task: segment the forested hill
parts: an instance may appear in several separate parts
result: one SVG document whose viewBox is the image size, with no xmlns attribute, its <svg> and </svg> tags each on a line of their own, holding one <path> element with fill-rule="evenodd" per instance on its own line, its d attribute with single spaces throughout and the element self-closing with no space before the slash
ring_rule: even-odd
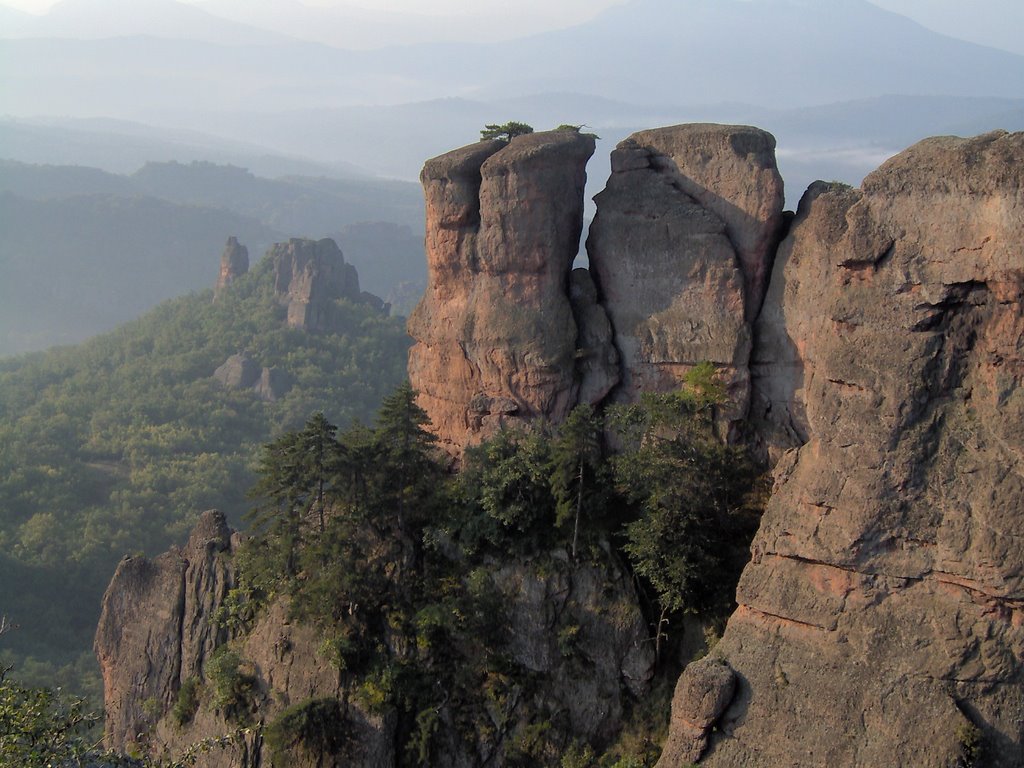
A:
<svg viewBox="0 0 1024 768">
<path fill-rule="evenodd" d="M 0 611 L 21 628 L 0 640 L 0 660 L 17 660 L 21 676 L 52 684 L 56 666 L 78 664 L 58 677 L 85 690 L 96 682 L 91 647 L 102 591 L 124 553 L 156 553 L 181 540 L 202 509 L 219 508 L 236 521 L 247 506 L 246 495 L 258 446 L 321 410 L 337 425 L 369 420 L 384 395 L 404 379 L 407 341 L 401 318 L 388 317 L 370 307 L 339 301 L 333 332 L 314 334 L 285 325 L 285 309 L 275 300 L 272 267 L 266 259 L 214 301 L 210 290 L 166 302 L 140 319 L 81 345 L 0 361 Z M 228 358 L 243 352 L 257 367 L 276 368 L 282 391 L 270 402 L 251 389 L 227 388 L 211 376 Z"/>
<path fill-rule="evenodd" d="M 118 175 L 87 167 L 32 165 L 0 160 L 0 357 L 37 350 L 56 344 L 77 343 L 139 316 L 164 300 L 210 285 L 216 277 L 216 255 L 227 234 L 234 234 L 256 254 L 290 235 L 335 239 L 360 272 L 362 288 L 389 299 L 402 312 L 412 308 L 404 282 L 423 288 L 422 196 L 418 184 L 365 178 L 340 179 L 300 177 L 265 179 L 239 167 L 209 163 L 148 163 L 132 175 Z"/>
</svg>

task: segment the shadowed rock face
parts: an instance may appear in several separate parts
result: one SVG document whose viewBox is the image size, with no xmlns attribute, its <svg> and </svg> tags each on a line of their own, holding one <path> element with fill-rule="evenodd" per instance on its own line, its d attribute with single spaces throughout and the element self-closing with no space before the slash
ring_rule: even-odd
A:
<svg viewBox="0 0 1024 768">
<path fill-rule="evenodd" d="M 559 422 L 576 402 L 575 356 L 577 332 L 569 299 L 568 280 L 581 233 L 585 166 L 594 149 L 594 138 L 571 131 L 555 131 L 516 137 L 508 145 L 497 141 L 480 142 L 428 161 L 421 175 L 426 197 L 428 288 L 409 320 L 409 334 L 417 341 L 409 355 L 409 376 L 442 444 L 453 454 L 495 432 L 502 424 L 543 416 Z"/>
<path fill-rule="evenodd" d="M 622 358 L 622 386 L 615 397 L 633 401 L 641 392 L 677 390 L 688 370 L 698 362 L 713 361 L 727 380 L 734 407 L 725 417 L 734 421 L 746 416 L 749 394 L 750 327 L 748 322 L 760 305 L 782 221 L 783 185 L 774 160 L 774 137 L 760 130 L 743 126 L 687 125 L 635 133 L 612 153 L 612 174 L 605 189 L 595 199 L 598 209 L 587 243 L 592 268 L 615 332 L 615 341 Z"/>
<path fill-rule="evenodd" d="M 111 749 L 124 750 L 133 744 L 144 744 L 152 754 L 177 754 L 203 739 L 216 739 L 237 729 L 214 704 L 208 663 L 215 649 L 229 641 L 243 663 L 238 667 L 254 681 L 249 702 L 252 722 L 273 723 L 286 707 L 314 698 L 337 698 L 347 735 L 337 754 L 313 754 L 298 748 L 288 751 L 287 765 L 297 768 L 378 768 L 400 763 L 395 714 L 376 715 L 364 710 L 349 678 L 329 662 L 316 629 L 293 620 L 285 600 L 274 601 L 262 612 L 249 633 L 231 638 L 214 619 L 236 579 L 232 557 L 240 541 L 217 511 L 203 514 L 184 549 L 173 550 L 153 560 L 129 557 L 122 561 L 106 593 L 95 647 L 104 679 L 106 707 L 105 742 Z M 612 561 L 571 565 L 566 552 L 558 551 L 543 564 L 509 558 L 493 570 L 493 584 L 508 612 L 507 650 L 512 660 L 535 675 L 532 691 L 536 707 L 559 713 L 574 737 L 592 740 L 612 740 L 623 726 L 629 693 L 642 698 L 653 672 L 654 653 L 630 575 Z M 257 768 L 273 764 L 270 747 L 253 731 L 227 748 L 198 754 L 197 768 Z M 458 703 L 438 712 L 447 731 L 434 764 L 470 768 L 482 759 L 457 737 Z M 183 684 L 202 684 L 198 707 L 186 723 L 178 724 L 171 713 Z M 505 764 L 506 735 L 479 735 L 496 765 Z M 555 627 L 574 627 L 579 649 L 570 661 Z"/>
<path fill-rule="evenodd" d="M 806 443 L 784 455 L 776 470 L 775 488 L 737 593 L 739 607 L 715 651 L 738 673 L 739 689 L 701 766 L 791 765 L 803 766 L 954 765 L 962 750 L 959 734 L 968 721 L 984 731 L 987 766 L 1020 765 L 1024 757 L 1024 693 L 1021 660 L 1024 649 L 1024 390 L 1024 255 L 1024 134 L 999 133 L 971 139 L 938 138 L 913 146 L 866 178 L 861 191 L 818 183 L 805 194 L 790 235 L 781 247 L 759 329 L 757 389 L 772 406 L 764 422 Z"/>
<path fill-rule="evenodd" d="M 153 560 L 140 557 L 122 559 L 104 597 L 101 616 L 95 640 L 95 650 L 104 680 L 105 742 L 110 748 L 123 748 L 138 741 L 138 735 L 149 730 L 151 716 L 147 712 L 146 701 L 155 701 L 163 708 L 171 707 L 184 680 L 199 674 L 199 669 L 213 647 L 226 638 L 211 625 L 212 613 L 232 586 L 233 576 L 217 554 L 229 550 L 231 532 L 219 512 L 204 513 L 183 550 L 174 549 Z"/>
<path fill-rule="evenodd" d="M 316 240 L 294 237 L 286 243 L 277 243 L 268 251 L 274 267 L 275 291 L 280 301 L 288 307 L 287 321 L 290 326 L 315 331 L 329 331 L 332 327 L 332 304 L 337 299 L 361 300 L 358 276 L 354 267 L 346 263 L 340 250 L 332 239 Z"/>
<path fill-rule="evenodd" d="M 239 277 L 247 273 L 249 268 L 249 260 L 247 248 L 243 245 L 239 244 L 236 237 L 232 236 L 228 240 L 222 255 L 219 275 L 215 288 L 214 296 L 217 297 Z"/>
</svg>

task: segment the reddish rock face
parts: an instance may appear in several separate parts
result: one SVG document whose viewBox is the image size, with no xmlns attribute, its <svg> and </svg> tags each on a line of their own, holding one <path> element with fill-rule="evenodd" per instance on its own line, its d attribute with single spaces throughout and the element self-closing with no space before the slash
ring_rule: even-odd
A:
<svg viewBox="0 0 1024 768">
<path fill-rule="evenodd" d="M 247 248 L 243 245 L 239 244 L 236 237 L 232 236 L 228 240 L 222 255 L 219 276 L 215 288 L 214 296 L 217 297 L 239 277 L 247 273 L 249 268 L 249 260 Z"/>
<path fill-rule="evenodd" d="M 734 421 L 746 416 L 749 394 L 750 317 L 758 310 L 782 222 L 783 187 L 774 158 L 774 137 L 760 130 L 743 126 L 685 125 L 637 133 L 621 143 L 612 155 L 612 174 L 604 191 L 595 198 L 598 209 L 587 243 L 592 269 L 615 332 L 615 341 L 622 358 L 622 386 L 615 397 L 631 401 L 643 392 L 677 390 L 689 368 L 703 361 L 713 361 L 727 380 L 733 405 L 726 417 Z"/>
<path fill-rule="evenodd" d="M 1024 135 L 996 133 L 972 139 L 940 138 L 921 142 L 866 177 L 861 191 L 818 183 L 807 192 L 779 256 L 758 330 L 758 390 L 772 406 L 765 420 L 806 443 L 784 455 L 776 470 L 775 488 L 738 591 L 739 607 L 715 651 L 737 672 L 740 686 L 701 765 L 940 766 L 959 764 L 964 726 L 981 727 L 990 765 L 1019 765 L 1024 705 L 1020 660 L 1024 654 L 1024 399 Z"/>
<path fill-rule="evenodd" d="M 574 369 L 577 332 L 569 300 L 568 280 L 581 233 L 585 166 L 594 149 L 594 138 L 571 131 L 553 131 L 517 137 L 507 144 L 497 141 L 480 142 L 428 161 L 421 175 L 427 205 L 426 244 L 429 275 L 426 293 L 408 321 L 409 334 L 417 341 L 409 355 L 409 376 L 442 444 L 453 454 L 495 432 L 502 424 L 541 417 L 561 421 L 576 402 L 578 386 Z"/>
</svg>

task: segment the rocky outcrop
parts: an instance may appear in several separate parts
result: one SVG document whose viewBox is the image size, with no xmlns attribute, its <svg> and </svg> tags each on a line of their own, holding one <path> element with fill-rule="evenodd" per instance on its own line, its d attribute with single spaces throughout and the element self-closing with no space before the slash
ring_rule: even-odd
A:
<svg viewBox="0 0 1024 768">
<path fill-rule="evenodd" d="M 272 261 L 274 273 L 274 289 L 279 301 L 288 307 L 287 320 L 289 326 L 314 331 L 331 331 L 334 326 L 333 304 L 338 298 L 357 302 L 361 300 L 358 276 L 354 267 L 346 263 L 340 250 L 332 239 L 313 240 L 302 238 L 292 238 L 286 243 L 274 244 L 267 254 Z"/>
<path fill-rule="evenodd" d="M 248 272 L 249 266 L 249 258 L 247 248 L 239 243 L 236 237 L 230 236 L 221 257 L 220 270 L 214 293 L 214 300 L 238 278 Z"/>
<path fill-rule="evenodd" d="M 151 731 L 153 703 L 165 711 L 171 707 L 184 681 L 196 675 L 212 648 L 225 639 L 211 621 L 213 613 L 222 602 L 234 579 L 220 554 L 231 550 L 231 534 L 220 512 L 207 512 L 201 518 L 184 549 L 174 549 L 151 561 L 140 556 L 122 559 L 106 592 L 94 644 L 103 677 L 106 718 L 103 738 L 109 747 L 122 749 L 145 741 Z"/>
<path fill-rule="evenodd" d="M 672 713 L 669 736 L 663 748 L 659 764 L 670 766 L 690 765 L 697 762 L 706 749 L 710 729 L 732 701 L 736 690 L 736 677 L 733 671 L 717 657 L 708 656 L 689 664 L 677 682 L 672 703 Z"/>
<path fill-rule="evenodd" d="M 773 136 L 758 129 L 741 126 L 686 125 L 636 133 L 620 144 L 612 154 L 612 174 L 605 189 L 595 199 L 598 208 L 587 243 L 591 267 L 615 332 L 615 342 L 622 359 L 622 386 L 616 394 L 618 400 L 633 401 L 641 392 L 678 390 L 688 369 L 704 360 L 714 362 L 727 382 L 733 404 L 726 417 L 734 422 L 746 416 L 749 399 L 750 322 L 760 306 L 782 222 L 783 184 L 775 163 Z"/>
<path fill-rule="evenodd" d="M 1024 259 L 1024 135 L 998 132 L 972 139 L 941 138 L 924 141 L 884 164 L 857 189 L 818 183 L 804 195 L 790 235 L 781 247 L 758 331 L 756 390 L 767 407 L 759 415 L 780 440 L 807 441 L 781 456 L 774 490 L 738 590 L 739 607 L 715 651 L 736 671 L 740 687 L 700 765 L 878 766 L 883 765 L 948 766 L 964 763 L 972 729 L 981 734 L 986 766 L 1018 766 L 1023 759 L 1024 687 L 1020 661 L 1024 652 L 1024 518 L 1021 503 L 1024 480 Z"/>
<path fill-rule="evenodd" d="M 573 131 L 553 131 L 516 137 L 510 143 L 483 141 L 427 161 L 421 175 L 426 198 L 428 285 L 423 298 L 408 320 L 409 333 L 416 341 L 409 358 L 409 376 L 442 444 L 454 454 L 508 423 L 542 416 L 558 421 L 576 404 L 578 387 L 574 365 L 577 331 L 569 300 L 568 281 L 581 234 L 585 166 L 595 147 L 593 137 Z"/>
<path fill-rule="evenodd" d="M 204 739 L 216 739 L 236 730 L 240 713 L 251 723 L 271 724 L 287 707 L 313 700 L 335 700 L 344 722 L 344 745 L 334 752 L 306 756 L 301 748 L 288 751 L 287 765 L 302 768 L 375 768 L 397 764 L 396 717 L 365 711 L 350 678 L 328 662 L 315 629 L 293 620 L 282 600 L 269 605 L 247 633 L 231 635 L 216 618 L 235 579 L 233 557 L 240 541 L 217 511 L 204 513 L 184 549 L 169 552 L 155 559 L 125 558 L 105 594 L 101 621 L 95 645 L 104 680 L 107 709 L 105 740 L 109 748 L 122 751 L 135 744 L 154 754 L 175 754 Z M 506 663 L 522 671 L 514 693 L 495 715 L 493 732 L 476 734 L 478 745 L 498 765 L 514 740 L 520 710 L 555 713 L 566 743 L 577 737 L 607 744 L 622 729 L 627 698 L 643 696 L 653 671 L 654 652 L 630 577 L 609 557 L 605 563 L 571 564 L 564 550 L 530 560 L 509 559 L 493 565 L 486 576 L 503 612 L 488 618 L 504 625 Z M 226 710 L 218 709 L 211 680 L 211 661 L 227 643 L 238 656 L 241 671 L 252 681 L 240 710 L 229 723 Z M 199 754 L 199 768 L 258 768 L 276 764 L 257 727 L 226 748 Z M 456 704 L 437 714 L 453 731 L 440 737 L 439 765 L 472 766 L 483 760 L 454 734 L 461 715 Z M 173 715 L 181 690 L 193 686 L 195 706 L 182 718 Z"/>
<path fill-rule="evenodd" d="M 231 356 L 213 372 L 212 378 L 230 389 L 252 389 L 260 399 L 268 402 L 273 401 L 284 395 L 292 387 L 292 378 L 284 371 L 275 367 L 271 368 L 263 367 L 246 355 L 240 353 Z"/>
</svg>

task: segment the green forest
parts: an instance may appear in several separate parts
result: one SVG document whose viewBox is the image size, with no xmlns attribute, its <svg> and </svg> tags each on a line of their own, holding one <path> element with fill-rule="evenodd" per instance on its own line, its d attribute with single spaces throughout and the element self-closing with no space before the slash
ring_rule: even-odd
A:
<svg viewBox="0 0 1024 768">
<path fill-rule="evenodd" d="M 461 471 L 453 474 L 449 458 L 435 448 L 427 419 L 407 382 L 387 396 L 371 425 L 356 423 L 341 431 L 322 411 L 263 445 L 258 454 L 246 519 L 250 534 L 235 556 L 236 584 L 214 620 L 236 640 L 245 636 L 272 602 L 284 600 L 293 619 L 318 629 L 321 652 L 343 675 L 361 709 L 397 719 L 398 765 L 435 765 L 454 749 L 477 755 L 501 747 L 504 764 L 641 768 L 655 764 L 667 724 L 667 702 L 680 658 L 659 649 L 681 641 L 681 615 L 694 614 L 710 626 L 730 613 L 735 584 L 760 513 L 759 476 L 743 450 L 726 446 L 715 435 L 713 413 L 723 396 L 711 366 L 698 366 L 680 393 L 644 396 L 639 404 L 611 407 L 603 414 L 579 405 L 563 424 L 509 429 L 467 452 Z M 575 568 L 611 558 L 623 560 L 634 573 L 658 651 L 659 673 L 653 695 L 634 702 L 623 729 L 611 743 L 590 744 L 575 737 L 568 725 L 530 694 L 544 681 L 516 660 L 507 645 L 509 616 L 489 574 L 501 563 L 523 557 L 541 568 Z M 278 763 L 296 748 L 313 755 L 340 754 L 349 748 L 348 702 L 322 697 L 299 702 L 265 724 L 260 717 L 260 692 L 236 641 L 219 646 L 205 665 L 203 677 L 186 680 L 170 713 L 179 728 L 188 725 L 200 707 L 211 707 L 224 717 L 226 740 L 240 729 L 260 728 Z M 23 722 L 26 701 L 42 694 L 9 682 L 0 686 L 10 712 Z M 41 721 L 47 728 L 74 715 L 84 720 L 80 702 L 47 701 Z M 565 663 L 587 664 L 574 642 L 576 626 L 556 627 Z M 72 727 L 64 755 L 85 748 Z M 495 719 L 495 706 L 506 708 L 506 716 Z"/>
<path fill-rule="evenodd" d="M 119 559 L 127 553 L 156 554 L 182 541 L 201 510 L 218 508 L 237 524 L 248 506 L 245 494 L 254 481 L 259 446 L 303 424 L 310 413 L 321 411 L 334 423 L 344 425 L 371 419 L 383 396 L 403 380 L 408 343 L 402 318 L 384 316 L 367 307 L 338 302 L 339 332 L 317 335 L 285 326 L 285 310 L 275 302 L 271 265 L 264 260 L 214 302 L 211 290 L 166 302 L 137 321 L 75 347 L 0 360 L 0 612 L 17 628 L 0 639 L 0 662 L 15 663 L 21 683 L 60 683 L 99 702 L 99 682 L 91 648 L 101 597 Z M 210 375 L 235 353 L 244 353 L 260 365 L 283 370 L 292 387 L 274 402 L 264 402 L 250 390 L 227 390 Z"/>
</svg>

